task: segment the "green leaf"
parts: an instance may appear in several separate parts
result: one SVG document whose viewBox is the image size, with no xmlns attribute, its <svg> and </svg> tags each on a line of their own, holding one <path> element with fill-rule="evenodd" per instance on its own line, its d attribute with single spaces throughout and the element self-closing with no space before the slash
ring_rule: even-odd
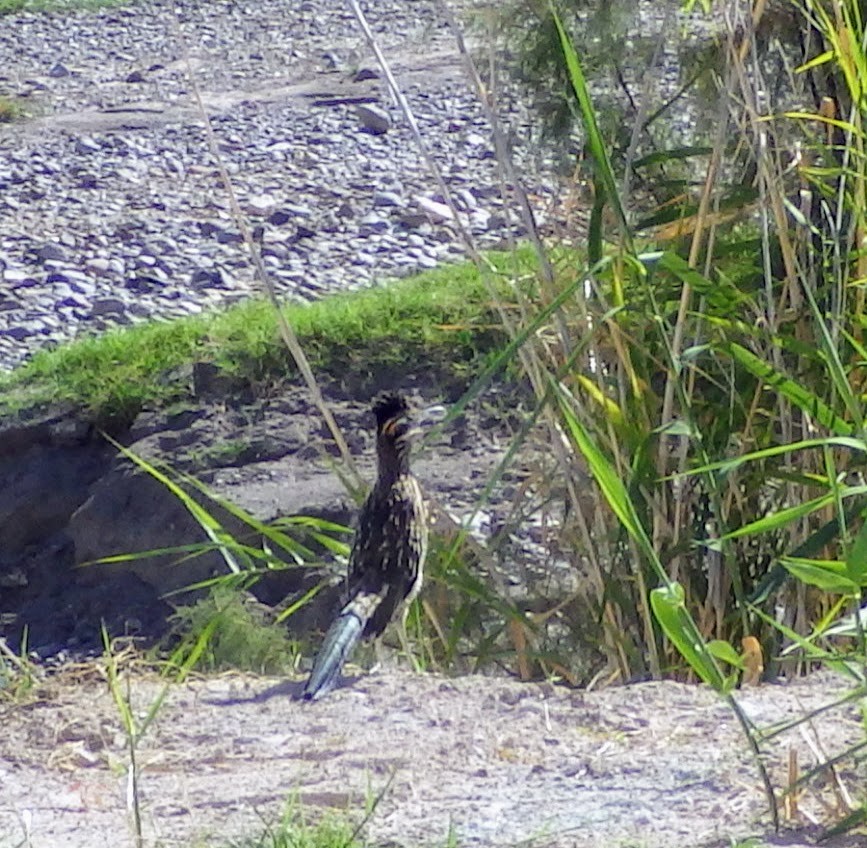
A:
<svg viewBox="0 0 867 848">
<path fill-rule="evenodd" d="M 149 474 L 180 500 L 220 552 L 229 569 L 236 574 L 244 570 L 235 555 L 239 550 L 234 540 L 221 524 L 202 506 L 182 488 L 154 465 L 113 439 L 107 433 L 102 433 L 103 437 L 123 455 Z M 250 565 L 246 561 L 243 565 Z"/>
<path fill-rule="evenodd" d="M 703 640 L 685 605 L 685 595 L 682 585 L 672 581 L 669 585 L 652 590 L 650 594 L 651 605 L 657 619 L 667 636 L 695 672 L 706 683 L 722 694 L 728 690 L 729 686 L 713 655 Z"/>
<path fill-rule="evenodd" d="M 599 448 L 588 431 L 572 409 L 571 397 L 563 385 L 553 384 L 564 420 L 575 443 L 587 462 L 591 472 L 610 506 L 623 526 L 636 542 L 653 567 L 661 582 L 668 583 L 669 579 L 642 524 L 632 501 L 616 470 Z"/>
<path fill-rule="evenodd" d="M 743 658 L 729 642 L 722 640 L 713 640 L 707 643 L 707 650 L 717 659 L 727 663 L 739 669 L 744 669 Z"/>
<path fill-rule="evenodd" d="M 594 164 L 596 175 L 597 204 L 604 200 L 611 204 L 617 216 L 624 239 L 628 248 L 632 253 L 632 243 L 625 212 L 621 203 L 613 170 L 604 140 L 600 131 L 586 81 L 578 56 L 552 1 L 550 7 L 554 22 L 557 29 L 571 84 L 579 105 L 587 146 Z"/>
<path fill-rule="evenodd" d="M 854 432 L 853 426 L 839 416 L 815 394 L 780 372 L 770 364 L 737 343 L 730 343 L 728 349 L 732 356 L 758 379 L 772 387 L 834 434 L 840 436 L 851 436 Z"/>
<path fill-rule="evenodd" d="M 803 582 L 817 587 L 825 591 L 839 594 L 854 595 L 859 591 L 859 585 L 848 576 L 848 569 L 846 563 L 835 560 L 820 560 L 789 557 L 783 556 L 779 561 L 792 575 Z"/>
<path fill-rule="evenodd" d="M 694 268 L 683 258 L 672 252 L 665 251 L 655 259 L 658 267 L 668 272 L 700 294 L 707 298 L 710 303 L 720 309 L 731 309 L 737 302 L 746 299 L 732 284 L 726 285 L 709 279 Z"/>
<path fill-rule="evenodd" d="M 815 448 L 838 447 L 847 448 L 863 455 L 867 446 L 863 440 L 842 436 L 817 439 L 808 439 L 797 442 L 777 445 L 729 459 L 714 462 L 683 472 L 683 476 L 696 475 L 718 470 L 728 473 L 750 462 L 785 454 L 794 454 L 806 449 Z"/>
<path fill-rule="evenodd" d="M 832 492 L 809 501 L 787 508 L 778 510 L 745 525 L 721 537 L 720 541 L 733 539 L 749 535 L 757 535 L 775 530 L 823 508 L 835 502 L 838 496 L 843 497 L 840 492 Z M 854 494 L 863 494 L 863 492 L 857 492 Z"/>
<path fill-rule="evenodd" d="M 853 583 L 859 587 L 864 587 L 867 583 L 867 521 L 862 526 L 848 554 L 846 561 L 846 575 Z"/>
</svg>

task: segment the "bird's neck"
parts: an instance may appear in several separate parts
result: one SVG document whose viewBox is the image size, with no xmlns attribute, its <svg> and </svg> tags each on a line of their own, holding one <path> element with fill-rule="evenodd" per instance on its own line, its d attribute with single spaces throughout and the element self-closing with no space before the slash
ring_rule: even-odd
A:
<svg viewBox="0 0 867 848">
<path fill-rule="evenodd" d="M 389 485 L 394 482 L 401 476 L 409 473 L 409 450 L 405 447 L 398 448 L 390 443 L 380 442 L 378 446 L 378 485 Z"/>
</svg>

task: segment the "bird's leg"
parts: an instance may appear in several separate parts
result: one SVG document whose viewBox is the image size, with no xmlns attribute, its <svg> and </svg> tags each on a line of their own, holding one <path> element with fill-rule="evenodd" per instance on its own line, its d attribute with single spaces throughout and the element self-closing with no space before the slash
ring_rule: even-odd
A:
<svg viewBox="0 0 867 848">
<path fill-rule="evenodd" d="M 384 658 L 381 638 L 377 637 L 373 641 L 374 663 L 370 670 L 369 674 L 376 674 L 383 666 L 383 662 Z"/>
<path fill-rule="evenodd" d="M 408 613 L 408 607 L 400 617 L 398 623 L 398 636 L 403 653 L 412 665 L 415 672 L 420 674 L 423 670 L 422 666 L 415 654 L 410 648 L 406 624 Z"/>
</svg>

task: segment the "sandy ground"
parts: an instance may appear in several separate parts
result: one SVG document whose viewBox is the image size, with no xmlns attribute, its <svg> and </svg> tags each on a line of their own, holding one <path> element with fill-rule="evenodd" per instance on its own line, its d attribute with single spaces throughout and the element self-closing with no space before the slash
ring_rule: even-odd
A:
<svg viewBox="0 0 867 848">
<path fill-rule="evenodd" d="M 256 837 L 292 800 L 312 814 L 329 807 L 360 820 L 365 800 L 384 790 L 384 797 L 363 834 L 373 845 L 444 846 L 451 827 L 459 845 L 630 846 L 636 848 L 693 848 L 729 845 L 732 838 L 763 837 L 756 845 L 812 845 L 810 818 L 829 822 L 838 806 L 828 774 L 813 779 L 800 796 L 800 816 L 774 837 L 759 775 L 734 717 L 723 702 L 705 688 L 674 683 L 647 683 L 586 693 L 555 686 L 471 677 L 456 679 L 387 671 L 356 679 L 315 705 L 296 700 L 300 683 L 235 675 L 172 685 L 160 714 L 142 739 L 138 756 L 144 825 L 147 846 L 225 845 L 236 837 Z M 47 683 L 32 703 L 3 706 L 0 745 L 0 845 L 54 848 L 134 845 L 126 807 L 129 759 L 119 717 L 104 679 L 93 671 L 84 679 L 66 673 Z M 814 764 L 817 750 L 829 757 L 863 738 L 857 707 L 849 704 L 765 744 L 771 776 L 778 791 L 786 782 L 786 763 L 794 750 L 803 771 Z M 740 693 L 739 699 L 751 719 L 763 729 L 826 703 L 843 691 L 837 678 L 822 674 L 787 685 L 766 685 Z M 129 685 L 136 714 L 143 717 L 161 687 L 155 678 L 135 675 Z M 859 799 L 866 769 L 845 759 L 838 768 L 842 785 Z M 867 836 L 847 837 L 825 845 L 867 845 Z"/>
</svg>

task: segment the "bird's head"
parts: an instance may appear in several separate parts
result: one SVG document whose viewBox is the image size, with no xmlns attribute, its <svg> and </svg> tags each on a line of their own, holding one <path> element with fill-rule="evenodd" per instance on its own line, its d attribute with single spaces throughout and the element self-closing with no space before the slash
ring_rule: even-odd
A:
<svg viewBox="0 0 867 848">
<path fill-rule="evenodd" d="M 413 432 L 413 423 L 409 406 L 405 397 L 399 393 L 391 392 L 384 392 L 377 396 L 372 406 L 372 410 L 376 420 L 376 430 L 378 442 L 388 444 L 399 450 L 408 449 Z"/>
<path fill-rule="evenodd" d="M 372 408 L 376 421 L 377 449 L 380 462 L 380 471 L 388 476 L 396 472 L 402 473 L 408 470 L 410 453 L 413 439 L 421 434 L 422 427 L 442 421 L 445 416 L 445 408 L 440 405 L 432 406 L 418 411 L 418 416 L 414 415 L 405 397 L 398 392 L 383 392 L 375 399 Z"/>
</svg>

